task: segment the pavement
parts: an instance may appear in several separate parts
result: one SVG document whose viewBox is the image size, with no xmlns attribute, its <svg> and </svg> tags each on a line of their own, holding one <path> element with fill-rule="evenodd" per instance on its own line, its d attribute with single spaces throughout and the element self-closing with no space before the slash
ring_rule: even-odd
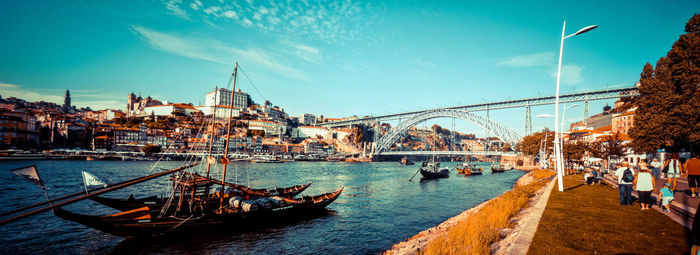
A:
<svg viewBox="0 0 700 255">
<path fill-rule="evenodd" d="M 689 229 L 692 229 L 692 222 L 699 204 L 700 204 L 700 197 L 691 197 L 691 193 L 689 187 L 688 182 L 686 177 L 677 178 L 677 184 L 676 188 L 677 192 L 674 193 L 674 199 L 671 203 L 671 212 L 663 212 L 660 203 L 658 203 L 659 191 L 668 181 L 667 178 L 661 178 L 656 180 L 656 184 L 657 192 L 654 192 L 652 198 L 658 201 L 652 207 L 652 208 L 666 215 L 670 218 Z M 604 175 L 604 180 L 617 189 L 617 180 L 612 171 L 608 172 L 610 173 Z M 638 198 L 636 191 L 634 191 L 633 196 Z"/>
</svg>

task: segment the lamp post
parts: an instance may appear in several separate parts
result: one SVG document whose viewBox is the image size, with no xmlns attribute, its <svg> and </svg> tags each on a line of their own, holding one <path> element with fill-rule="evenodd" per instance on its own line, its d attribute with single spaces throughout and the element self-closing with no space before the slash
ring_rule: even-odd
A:
<svg viewBox="0 0 700 255">
<path fill-rule="evenodd" d="M 574 104 L 567 107 L 565 103 L 563 107 L 563 108 L 561 124 L 559 132 L 561 134 L 563 134 L 564 129 L 565 115 L 566 110 L 570 108 L 576 107 L 580 104 Z M 559 141 L 561 145 L 561 151 L 559 157 L 561 157 L 562 165 L 564 165 L 566 161 L 565 160 L 563 156 L 563 144 L 564 146 L 563 139 L 563 135 L 560 135 L 560 141 Z"/>
<path fill-rule="evenodd" d="M 558 133 L 559 127 L 559 98 L 560 84 L 561 68 L 563 48 L 563 44 L 565 39 L 576 35 L 582 34 L 596 28 L 597 25 L 588 26 L 581 29 L 575 33 L 565 36 L 565 31 L 566 21 L 564 21 L 562 30 L 562 34 L 560 44 L 560 48 L 558 66 L 556 87 L 555 102 L 555 137 L 554 141 L 555 141 L 554 147 L 555 151 L 555 155 L 557 155 L 557 161 L 556 166 L 558 178 L 558 187 L 559 191 L 563 191 L 563 163 L 561 160 L 561 153 L 560 134 Z"/>
</svg>

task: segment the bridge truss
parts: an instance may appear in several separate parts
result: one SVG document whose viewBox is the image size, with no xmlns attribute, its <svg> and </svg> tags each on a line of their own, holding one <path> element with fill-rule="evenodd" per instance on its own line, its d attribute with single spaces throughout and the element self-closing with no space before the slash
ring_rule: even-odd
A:
<svg viewBox="0 0 700 255">
<path fill-rule="evenodd" d="M 441 108 L 422 112 L 421 114 L 415 114 L 410 118 L 403 121 L 396 126 L 391 128 L 387 134 L 383 136 L 377 141 L 375 149 L 375 154 L 379 155 L 391 148 L 392 145 L 400 138 L 402 134 L 406 132 L 413 126 L 427 120 L 436 118 L 447 117 L 453 117 L 469 121 L 479 126 L 492 133 L 500 139 L 514 146 L 521 138 L 517 133 L 502 125 L 485 117 L 460 109 L 453 109 Z"/>
</svg>

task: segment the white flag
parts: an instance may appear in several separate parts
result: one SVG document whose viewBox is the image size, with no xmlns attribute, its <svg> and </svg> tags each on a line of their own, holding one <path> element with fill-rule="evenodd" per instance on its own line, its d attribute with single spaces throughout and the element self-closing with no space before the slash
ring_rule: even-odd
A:
<svg viewBox="0 0 700 255">
<path fill-rule="evenodd" d="M 82 171 L 84 181 L 86 186 L 97 186 L 101 185 L 106 188 L 107 184 L 102 181 L 97 177 L 85 171 Z"/>
<path fill-rule="evenodd" d="M 43 187 L 43 183 L 40 178 L 37 170 L 36 166 L 32 165 L 33 166 L 24 167 L 11 170 L 12 172 L 29 180 Z"/>
</svg>

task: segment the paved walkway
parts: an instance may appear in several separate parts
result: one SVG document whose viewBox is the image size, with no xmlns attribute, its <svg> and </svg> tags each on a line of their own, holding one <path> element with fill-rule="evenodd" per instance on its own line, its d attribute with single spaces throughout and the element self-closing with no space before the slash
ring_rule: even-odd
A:
<svg viewBox="0 0 700 255">
<path fill-rule="evenodd" d="M 691 197 L 691 195 L 687 179 L 685 176 L 677 179 L 677 192 L 674 193 L 674 199 L 671 204 L 672 213 L 666 213 L 669 217 L 680 224 L 685 226 L 690 229 L 697 209 L 700 202 L 700 197 Z M 617 180 L 612 171 L 604 176 L 607 181 L 617 189 Z M 661 178 L 656 180 L 657 191 L 663 188 L 664 184 L 668 182 L 667 178 Z M 652 208 L 663 213 L 662 208 L 658 202 Z M 658 192 L 654 192 L 653 199 L 658 199 Z M 635 191 L 632 196 L 637 196 Z"/>
</svg>

